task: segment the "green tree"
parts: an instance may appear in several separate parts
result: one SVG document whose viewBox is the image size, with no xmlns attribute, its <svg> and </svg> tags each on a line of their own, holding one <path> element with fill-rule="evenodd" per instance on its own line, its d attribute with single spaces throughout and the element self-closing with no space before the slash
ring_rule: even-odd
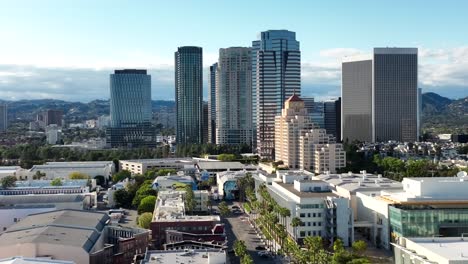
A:
<svg viewBox="0 0 468 264">
<path fill-rule="evenodd" d="M 302 223 L 301 219 L 297 217 L 294 217 L 291 221 L 291 225 L 294 229 L 294 231 L 296 242 L 297 240 L 297 227 L 301 225 Z"/>
<path fill-rule="evenodd" d="M 90 177 L 90 176 L 84 173 L 78 172 L 71 172 L 69 175 L 69 179 L 75 180 L 80 179 L 89 179 Z"/>
<path fill-rule="evenodd" d="M 130 172 L 126 170 L 123 170 L 113 175 L 112 180 L 115 183 L 119 182 L 127 178 L 131 178 L 131 174 Z"/>
<path fill-rule="evenodd" d="M 228 154 L 224 153 L 219 155 L 218 156 L 218 160 L 223 161 L 234 161 L 236 159 L 236 155 L 234 154 Z"/>
<path fill-rule="evenodd" d="M 362 255 L 366 250 L 367 249 L 367 245 L 365 241 L 359 240 L 358 240 L 352 243 L 352 249 L 354 253 L 358 255 Z"/>
<path fill-rule="evenodd" d="M 121 207 L 128 208 L 131 206 L 131 194 L 124 188 L 123 188 L 114 192 L 114 200 L 116 204 L 117 207 Z"/>
<path fill-rule="evenodd" d="M 222 201 L 218 206 L 220 213 L 221 216 L 225 217 L 230 214 L 231 211 L 230 210 L 226 202 L 224 201 Z"/>
<path fill-rule="evenodd" d="M 63 184 L 61 179 L 60 178 L 56 178 L 52 180 L 50 184 L 52 185 L 50 186 L 62 186 Z"/>
<path fill-rule="evenodd" d="M 188 213 L 189 211 L 191 215 L 192 214 L 195 208 L 196 204 L 196 202 L 193 190 L 191 185 L 186 185 L 185 188 L 185 205 L 187 209 Z"/>
<path fill-rule="evenodd" d="M 138 225 L 143 228 L 148 229 L 150 228 L 150 225 L 152 220 L 153 214 L 150 212 L 146 212 L 142 214 L 138 217 Z"/>
<path fill-rule="evenodd" d="M 134 207 L 138 207 L 141 201 L 141 200 L 150 195 L 155 196 L 157 195 L 157 191 L 152 188 L 152 184 L 151 181 L 146 181 L 141 185 L 140 186 L 138 190 L 137 190 L 132 202 L 132 204 Z"/>
<path fill-rule="evenodd" d="M 15 176 L 7 176 L 1 179 L 1 184 L 4 189 L 14 187 L 16 186 L 16 180 L 17 180 Z"/>
<path fill-rule="evenodd" d="M 252 258 L 249 254 L 245 254 L 241 259 L 240 263 L 243 264 L 252 264 L 254 263 Z"/>
<path fill-rule="evenodd" d="M 233 248 L 236 256 L 241 257 L 243 257 L 246 253 L 247 255 L 247 249 L 244 241 L 242 240 L 236 240 L 234 243 Z"/>
<path fill-rule="evenodd" d="M 143 198 L 140 203 L 137 210 L 139 215 L 143 213 L 148 212 L 152 213 L 154 211 L 156 200 L 156 196 L 148 196 L 144 198 Z"/>
</svg>

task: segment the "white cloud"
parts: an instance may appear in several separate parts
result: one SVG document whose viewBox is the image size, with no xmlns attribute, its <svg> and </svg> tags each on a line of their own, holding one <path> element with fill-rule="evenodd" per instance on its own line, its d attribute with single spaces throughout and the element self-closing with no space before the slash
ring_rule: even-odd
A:
<svg viewBox="0 0 468 264">
<path fill-rule="evenodd" d="M 132 51 L 117 58 L 98 60 L 94 61 L 86 58 L 62 57 L 47 57 L 39 54 L 32 58 L 20 57 L 16 60 L 12 57 L 4 57 L 0 66 L 0 98 L 9 100 L 41 98 L 52 98 L 77 101 L 86 101 L 109 98 L 109 75 L 114 69 L 125 68 L 147 68 L 152 76 L 152 89 L 153 99 L 174 99 L 174 63 L 172 59 L 166 59 L 153 54 L 148 54 L 137 51 Z M 449 97 L 468 96 L 468 46 L 445 49 L 428 49 L 423 47 L 419 47 L 419 78 L 420 86 L 426 91 L 433 91 Z M 341 73 L 341 62 L 343 57 L 364 54 L 361 50 L 350 48 L 338 48 L 319 51 L 318 59 L 312 60 L 304 59 L 302 63 L 302 94 L 315 96 L 319 98 L 327 98 L 339 96 Z M 204 72 L 205 98 L 207 87 L 208 66 L 217 60 L 218 54 L 204 52 Z"/>
</svg>

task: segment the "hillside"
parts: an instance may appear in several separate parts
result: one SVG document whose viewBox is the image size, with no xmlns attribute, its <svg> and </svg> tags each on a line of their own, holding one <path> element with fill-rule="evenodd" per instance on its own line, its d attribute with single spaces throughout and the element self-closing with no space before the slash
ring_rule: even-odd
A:
<svg viewBox="0 0 468 264">
<path fill-rule="evenodd" d="M 88 103 L 76 102 L 69 102 L 60 100 L 48 99 L 42 99 L 40 100 L 31 100 L 9 101 L 5 102 L 8 103 L 8 115 L 10 120 L 25 120 L 27 121 L 34 120 L 38 112 L 49 109 L 59 109 L 64 111 L 64 118 L 69 122 L 76 122 L 96 118 L 101 115 L 108 115 L 110 110 L 109 100 L 95 100 Z M 152 103 L 152 108 L 153 112 L 157 112 L 163 109 L 174 109 L 175 105 L 175 101 L 154 100 Z"/>
<path fill-rule="evenodd" d="M 424 93 L 422 96 L 423 109 L 422 122 L 424 132 L 441 133 L 459 133 L 468 134 L 468 97 L 460 99 L 454 100 L 446 98 L 434 93 Z"/>
</svg>

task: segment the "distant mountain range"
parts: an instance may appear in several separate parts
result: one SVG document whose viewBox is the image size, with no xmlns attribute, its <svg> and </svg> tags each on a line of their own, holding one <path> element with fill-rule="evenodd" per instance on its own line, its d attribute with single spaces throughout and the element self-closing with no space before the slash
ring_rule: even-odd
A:
<svg viewBox="0 0 468 264">
<path fill-rule="evenodd" d="M 468 133 L 468 97 L 454 100 L 438 95 L 438 94 L 429 92 L 422 95 L 422 101 L 423 113 L 422 117 L 423 129 L 427 131 L 431 131 L 437 133 Z"/>
<path fill-rule="evenodd" d="M 8 114 L 10 120 L 25 120 L 29 121 L 35 119 L 37 113 L 49 109 L 54 109 L 63 110 L 65 119 L 69 122 L 76 122 L 90 119 L 94 119 L 102 115 L 109 115 L 110 107 L 108 100 L 95 100 L 88 103 L 76 102 L 69 102 L 61 100 L 49 99 L 38 99 L 35 100 L 6 101 L 8 104 Z M 154 113 L 164 109 L 167 111 L 175 111 L 175 102 L 173 101 L 156 100 L 152 102 L 152 109 Z"/>
<path fill-rule="evenodd" d="M 69 102 L 61 100 L 47 99 L 41 99 L 39 100 L 33 100 L 7 101 L 9 110 L 8 110 L 10 120 L 18 119 L 23 120 L 33 120 L 38 112 L 48 109 L 60 109 L 64 111 L 65 119 L 69 122 L 78 122 L 83 120 L 96 118 L 101 115 L 109 115 L 109 100 L 95 100 L 88 103 L 74 102 Z M 449 132 L 455 129 L 462 132 L 468 133 L 468 97 L 454 100 L 444 97 L 432 92 L 422 94 L 423 120 L 423 128 L 437 128 L 437 132 L 442 132 L 439 130 L 450 130 L 446 132 Z M 164 109 L 167 111 L 175 111 L 175 101 L 154 100 L 152 103 L 153 112 L 158 112 Z"/>
</svg>

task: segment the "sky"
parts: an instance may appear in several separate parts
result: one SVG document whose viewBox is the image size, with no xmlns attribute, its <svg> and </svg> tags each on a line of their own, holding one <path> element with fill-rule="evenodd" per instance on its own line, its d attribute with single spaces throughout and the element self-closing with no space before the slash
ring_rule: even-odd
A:
<svg viewBox="0 0 468 264">
<path fill-rule="evenodd" d="M 371 53 L 374 47 L 419 47 L 419 86 L 426 92 L 435 92 L 450 98 L 468 97 L 468 15 L 468 1 L 447 0 L 433 1 L 414 0 L 410 1 L 394 0 L 365 1 L 249 0 L 224 1 L 220 0 L 150 0 L 146 1 L 94 0 L 69 1 L 63 0 L 0 0 L 0 99 L 7 100 L 36 99 L 49 98 L 87 102 L 93 99 L 109 99 L 109 75 L 114 69 L 131 68 L 146 68 L 152 76 L 152 99 L 174 99 L 174 53 L 179 46 L 194 45 L 203 47 L 205 99 L 207 94 L 208 67 L 217 61 L 219 48 L 235 46 L 250 46 L 260 32 L 271 29 L 287 29 L 296 32 L 296 38 L 300 41 L 302 68 L 301 75 L 302 95 L 315 96 L 319 101 L 340 96 L 341 61 L 344 56 Z"/>
</svg>

